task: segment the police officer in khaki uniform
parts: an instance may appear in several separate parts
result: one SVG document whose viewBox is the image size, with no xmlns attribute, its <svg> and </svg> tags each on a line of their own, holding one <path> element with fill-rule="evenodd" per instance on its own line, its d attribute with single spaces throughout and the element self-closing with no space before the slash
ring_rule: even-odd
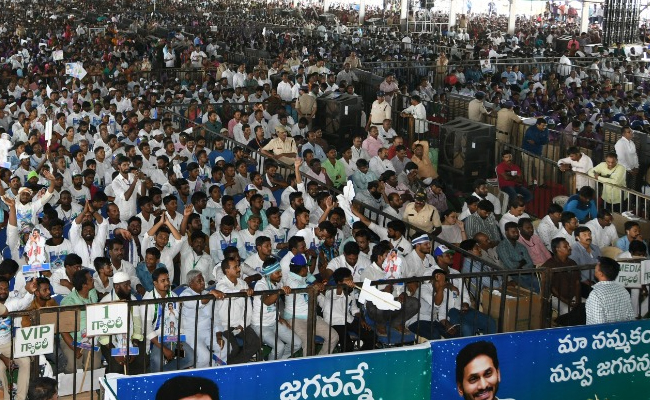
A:
<svg viewBox="0 0 650 400">
<path fill-rule="evenodd" d="M 299 118 L 306 118 L 308 122 L 308 129 L 312 129 L 312 122 L 317 110 L 317 104 L 316 97 L 309 92 L 309 88 L 306 86 L 302 86 L 299 91 L 300 95 L 296 101 L 296 109 L 298 113 Z"/>
<path fill-rule="evenodd" d="M 377 126 L 378 127 L 382 125 L 385 119 L 391 120 L 391 115 L 392 109 L 390 104 L 385 101 L 385 93 L 382 91 L 377 91 L 377 100 L 374 101 L 371 107 L 370 116 L 366 125 L 366 130 L 369 130 L 371 125 Z"/>
</svg>

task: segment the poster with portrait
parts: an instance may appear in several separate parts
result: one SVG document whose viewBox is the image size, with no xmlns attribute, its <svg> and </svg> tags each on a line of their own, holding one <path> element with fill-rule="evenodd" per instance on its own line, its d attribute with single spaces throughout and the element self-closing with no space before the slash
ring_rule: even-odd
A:
<svg viewBox="0 0 650 400">
<path fill-rule="evenodd" d="M 648 379 L 650 372 L 650 320 L 642 320 L 622 323 L 541 330 L 507 334 L 489 335 L 458 339 L 432 341 L 432 370 L 438 372 L 432 375 L 432 400 L 495 399 L 539 400 L 558 399 L 587 400 L 648 399 Z"/>
<path fill-rule="evenodd" d="M 373 399 L 425 400 L 431 396 L 431 351 L 429 343 L 401 348 L 363 352 L 337 354 L 325 357 L 310 357 L 268 362 L 253 363 L 165 373 L 160 373 L 131 376 L 114 376 L 102 383 L 106 388 L 107 399 L 131 399 L 140 398 L 155 399 L 160 391 L 169 390 L 168 382 L 173 382 L 177 398 L 189 398 L 197 392 L 184 389 L 199 386 L 206 387 L 216 385 L 218 391 L 203 390 L 202 394 L 209 394 L 204 400 L 238 400 L 242 399 L 273 400 L 320 399 L 325 398 L 346 400 Z"/>
</svg>

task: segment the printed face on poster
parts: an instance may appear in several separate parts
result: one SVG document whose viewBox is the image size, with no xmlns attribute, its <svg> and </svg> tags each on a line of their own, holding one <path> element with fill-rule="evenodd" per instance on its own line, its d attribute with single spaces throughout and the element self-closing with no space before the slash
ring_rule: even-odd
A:
<svg viewBox="0 0 650 400">
<path fill-rule="evenodd" d="M 530 400 L 565 399 L 616 399 L 647 398 L 647 380 L 650 374 L 650 321 L 644 320 L 615 324 L 587 326 L 566 329 L 550 329 L 520 333 L 504 334 L 431 342 L 433 363 L 432 370 L 438 372 L 432 375 L 432 399 L 525 399 Z"/>
</svg>

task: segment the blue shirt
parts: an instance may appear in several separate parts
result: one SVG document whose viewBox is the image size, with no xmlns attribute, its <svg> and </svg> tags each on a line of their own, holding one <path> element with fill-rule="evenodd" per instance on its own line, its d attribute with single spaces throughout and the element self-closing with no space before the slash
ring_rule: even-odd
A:
<svg viewBox="0 0 650 400">
<path fill-rule="evenodd" d="M 529 127 L 524 136 L 523 141 L 522 148 L 536 155 L 542 155 L 543 146 L 548 143 L 549 137 L 549 132 L 547 127 L 543 131 L 538 129 L 536 125 L 532 125 L 534 126 Z M 534 142 L 529 144 L 529 140 Z"/>
<path fill-rule="evenodd" d="M 215 167 L 215 159 L 220 156 L 223 157 L 226 163 L 232 163 L 234 159 L 234 155 L 232 151 L 228 149 L 225 149 L 220 151 L 218 150 L 212 150 L 209 155 L 209 162 L 211 167 Z"/>
<path fill-rule="evenodd" d="M 147 268 L 145 262 L 139 262 L 136 267 L 136 275 L 140 281 L 140 282 L 147 292 L 152 291 L 154 288 L 152 275 Z M 165 264 L 159 262 L 156 269 L 165 267 Z"/>
<path fill-rule="evenodd" d="M 597 209 L 595 201 L 592 199 L 586 204 L 581 201 L 579 195 L 575 194 L 570 197 L 567 202 L 564 208 L 564 211 L 569 211 L 574 213 L 580 224 L 583 224 L 597 217 Z"/>
</svg>

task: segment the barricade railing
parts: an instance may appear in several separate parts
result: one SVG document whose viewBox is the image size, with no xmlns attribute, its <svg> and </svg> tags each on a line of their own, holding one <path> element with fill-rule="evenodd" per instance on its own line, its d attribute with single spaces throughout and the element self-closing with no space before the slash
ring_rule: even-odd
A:
<svg viewBox="0 0 650 400">
<path fill-rule="evenodd" d="M 147 367 L 147 360 L 165 370 L 192 367 L 218 366 L 231 355 L 238 362 L 261 361 L 289 355 L 296 358 L 301 346 L 305 357 L 316 354 L 317 346 L 330 343 L 331 349 L 320 353 L 358 349 L 366 339 L 364 349 L 413 343 L 420 337 L 426 339 L 526 330 L 552 326 L 555 322 L 552 310 L 559 308 L 560 301 L 570 310 L 577 304 L 554 297 L 554 278 L 565 280 L 568 272 L 593 271 L 594 265 L 577 267 L 486 270 L 468 273 L 446 269 L 446 278 L 435 287 L 436 276 L 430 267 L 423 276 L 404 279 L 384 279 L 373 281 L 372 285 L 393 294 L 403 306 L 388 319 L 380 322 L 374 307 L 367 304 L 353 315 L 348 308 L 357 298 L 362 282 L 355 282 L 356 292 L 352 291 L 352 283 L 324 285 L 321 291 L 310 288 L 292 288 L 288 295 L 279 285 L 277 289 L 253 292 L 223 293 L 223 299 L 217 300 L 212 294 L 196 295 L 194 289 L 183 295 L 184 286 L 174 290 L 180 297 L 164 294 L 156 289 L 157 298 L 126 301 L 129 312 L 117 316 L 111 309 L 115 302 L 41 308 L 36 310 L 9 313 L 11 323 L 17 325 L 18 318 L 29 316 L 31 327 L 55 323 L 54 359 L 50 357 L 56 379 L 63 378 L 59 373 L 67 370 L 59 356 L 63 347 L 68 345 L 61 335 L 86 330 L 90 335 L 73 344 L 66 352 L 81 355 L 80 359 L 65 360 L 72 363 L 73 370 L 83 369 L 82 381 L 90 382 L 91 394 L 97 388 L 95 374 L 102 376 L 104 371 L 132 374 L 156 372 Z M 110 337 L 99 343 L 99 337 L 114 336 L 96 331 L 114 325 L 119 316 L 125 325 L 128 344 L 119 358 L 110 355 L 117 337 Z M 280 314 L 281 304 L 293 303 L 291 309 L 295 310 L 297 300 L 308 304 L 306 344 L 296 345 L 304 334 L 296 331 L 296 315 Z M 252 316 L 253 302 L 277 296 L 274 321 L 271 325 L 264 325 L 264 311 Z M 154 352 L 158 360 L 151 360 L 150 340 L 157 337 L 160 343 L 182 349 L 169 354 Z M 340 323 L 342 316 L 333 314 L 335 296 L 329 294 L 334 291 L 345 298 L 344 315 L 356 323 Z M 99 304 L 106 316 L 89 318 L 88 308 Z M 137 345 L 139 354 L 131 356 L 133 337 L 144 338 Z M 291 337 L 278 333 L 278 325 L 286 323 Z M 21 345 L 20 352 L 37 348 L 36 341 Z M 279 354 L 278 342 L 291 346 L 291 351 Z M 444 290 L 443 302 L 436 303 L 436 290 Z M 382 300 L 361 289 L 373 304 Z M 260 326 L 270 328 L 272 335 L 258 333 Z M 322 317 L 317 316 L 316 303 L 326 311 Z M 142 331 L 135 331 L 135 318 L 140 318 Z M 91 320 L 91 326 L 81 327 L 81 319 Z M 385 323 L 386 334 L 377 332 L 377 327 Z M 252 357 L 242 360 L 237 357 L 239 351 Z M 441 323 L 436 320 L 441 312 L 448 317 Z M 140 371 L 131 366 L 139 356 Z M 242 318 L 245 325 L 240 326 L 231 321 Z M 75 389 L 79 386 L 75 374 L 72 378 Z M 94 357 L 105 358 L 100 367 Z M 206 350 L 210 359 L 199 358 Z M 12 336 L 12 350 L 17 336 Z M 535 288 L 526 286 L 535 281 Z M 221 339 L 232 342 L 226 346 Z M 474 266 L 475 271 L 486 266 Z M 150 312 L 155 312 L 158 324 Z M 210 329 L 205 330 L 206 318 Z M 194 326 L 182 327 L 189 322 Z M 579 301 L 581 295 L 573 293 Z M 153 336 L 154 330 L 162 332 Z M 420 313 L 423 308 L 428 314 Z"/>
<path fill-rule="evenodd" d="M 579 172 L 574 172 L 575 179 L 580 179 L 596 190 L 595 200 L 603 203 L 599 205 L 613 212 L 631 212 L 635 216 L 647 221 L 650 216 L 650 196 L 644 193 L 634 190 L 630 186 L 634 187 L 636 180 L 642 179 L 640 175 L 633 175 L 629 172 L 625 174 L 623 185 L 607 182 L 590 175 Z M 605 175 L 601 178 L 608 178 Z"/>
</svg>

